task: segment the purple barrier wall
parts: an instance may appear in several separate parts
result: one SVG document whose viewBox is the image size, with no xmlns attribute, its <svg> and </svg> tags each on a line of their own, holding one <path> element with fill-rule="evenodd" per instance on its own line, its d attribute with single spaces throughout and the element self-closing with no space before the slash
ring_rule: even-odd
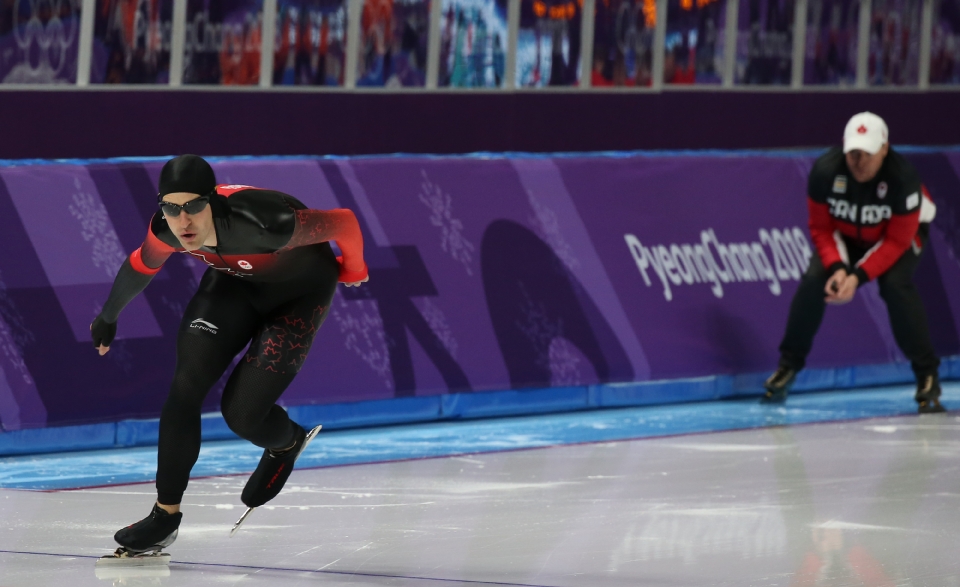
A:
<svg viewBox="0 0 960 587">
<path fill-rule="evenodd" d="M 214 163 L 220 182 L 249 184 L 289 192 L 314 208 L 348 207 L 356 211 L 364 231 L 371 281 L 358 291 L 342 287 L 303 371 L 284 397 L 286 405 L 323 404 L 489 390 L 541 388 L 768 371 L 774 366 L 788 304 L 812 249 L 806 230 L 805 178 L 814 157 L 810 155 L 648 155 L 536 157 L 389 157 L 354 159 L 225 159 Z M 89 341 L 88 325 L 97 313 L 126 254 L 141 244 L 155 206 L 155 187 L 162 161 L 28 164 L 0 168 L 0 239 L 6 252 L 0 259 L 0 417 L 4 430 L 158 416 L 173 368 L 175 334 L 182 311 L 205 267 L 186 255 L 174 255 L 144 293 L 121 316 L 117 341 L 108 356 L 98 358 Z M 937 349 L 946 356 L 960 353 L 958 330 L 960 273 L 960 150 L 910 152 L 940 209 L 917 278 L 929 315 Z M 901 362 L 875 284 L 862 288 L 852 305 L 830 309 L 809 364 L 814 368 Z M 216 411 L 219 394 L 215 389 L 205 407 Z"/>
<path fill-rule="evenodd" d="M 50 91 L 2 90 L 0 96 L 4 138 L 0 143 L 0 159 L 165 156 L 188 152 L 206 155 L 345 155 L 395 153 L 542 152 L 660 149 L 754 149 L 819 147 L 839 142 L 845 122 L 856 112 L 870 109 L 887 119 L 895 145 L 960 145 L 960 116 L 955 115 L 960 94 L 954 91 L 924 92 L 787 92 L 709 91 L 653 93 L 633 92 L 379 93 L 375 92 L 141 91 L 107 89 Z"/>
</svg>

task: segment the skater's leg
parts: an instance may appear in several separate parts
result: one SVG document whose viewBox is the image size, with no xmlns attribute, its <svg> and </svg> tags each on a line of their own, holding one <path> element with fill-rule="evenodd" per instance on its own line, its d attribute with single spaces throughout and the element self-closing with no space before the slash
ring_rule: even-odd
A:
<svg viewBox="0 0 960 587">
<path fill-rule="evenodd" d="M 330 291 L 306 296 L 282 306 L 265 318 L 263 325 L 243 361 L 232 374 L 223 395 L 222 410 L 225 418 L 232 429 L 243 437 L 266 449 L 257 468 L 245 486 L 240 499 L 249 507 L 258 507 L 278 494 L 292 471 L 293 465 L 309 438 L 305 430 L 290 420 L 285 411 L 275 403 L 303 365 L 318 329 L 326 317 L 332 295 Z"/>
<path fill-rule="evenodd" d="M 813 340 L 822 322 L 826 306 L 824 288 L 829 277 L 820 260 L 818 255 L 814 254 L 811 258 L 809 267 L 802 277 L 797 290 L 792 299 L 785 333 L 779 348 L 781 356 L 779 365 L 799 372 L 804 366 L 806 358 L 812 347 Z"/>
<path fill-rule="evenodd" d="M 210 269 L 205 276 L 198 291 L 186 309 L 178 335 L 176 368 L 169 395 L 164 405 L 160 420 L 157 479 L 158 503 L 167 506 L 178 506 L 187 485 L 190 472 L 199 454 L 201 428 L 200 415 L 204 398 L 235 357 L 250 340 L 258 322 L 258 315 L 240 292 L 235 289 L 229 279 Z M 165 507 L 168 512 L 175 513 L 179 507 Z"/>
<path fill-rule="evenodd" d="M 268 449 L 279 450 L 290 447 L 299 428 L 276 403 L 301 368 L 317 332 L 328 312 L 329 295 L 313 295 L 304 297 L 284 305 L 265 318 L 246 355 L 231 375 L 223 394 L 221 405 L 224 418 L 234 432 L 258 446 Z"/>
<path fill-rule="evenodd" d="M 234 370 L 229 379 L 223 393 L 221 407 L 224 418 L 231 429 L 239 436 L 262 448 L 280 450 L 288 447 L 292 444 L 297 426 L 289 418 L 286 411 L 275 403 L 295 377 L 295 373 L 277 373 L 260 369 L 243 360 Z"/>
<path fill-rule="evenodd" d="M 825 311 L 824 288 L 829 277 L 817 254 L 810 259 L 810 265 L 802 277 L 799 286 L 792 299 L 785 332 L 780 347 L 780 358 L 777 370 L 764 382 L 765 393 L 761 398 L 762 403 L 781 403 L 785 401 L 799 371 L 804 367 L 806 358 L 811 349 L 814 337 L 821 323 Z"/>
<path fill-rule="evenodd" d="M 886 303 L 895 340 L 906 357 L 910 360 L 913 370 L 918 378 L 936 373 L 939 366 L 939 361 L 931 341 L 926 313 L 920 296 L 913 282 L 913 275 L 919 262 L 919 252 L 911 248 L 885 273 L 878 278 L 880 294 Z"/>
<path fill-rule="evenodd" d="M 916 399 L 920 413 L 945 411 L 939 402 L 941 391 L 938 375 L 939 359 L 932 344 L 925 310 L 921 299 L 912 279 L 919 261 L 920 250 L 911 246 L 889 270 L 878 278 L 880 294 L 886 303 L 893 333 L 898 346 L 911 363 L 917 382 Z M 926 244 L 925 237 L 922 244 Z"/>
</svg>

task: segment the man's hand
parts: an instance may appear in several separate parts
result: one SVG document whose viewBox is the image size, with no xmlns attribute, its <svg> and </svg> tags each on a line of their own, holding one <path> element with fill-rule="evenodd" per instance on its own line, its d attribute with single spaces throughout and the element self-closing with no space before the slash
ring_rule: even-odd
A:
<svg viewBox="0 0 960 587">
<path fill-rule="evenodd" d="M 839 305 L 845 304 L 852 300 L 859 285 L 859 279 L 856 274 L 847 274 L 846 270 L 840 269 L 828 280 L 825 289 L 825 301 L 830 304 Z"/>
<path fill-rule="evenodd" d="M 116 334 L 117 324 L 105 322 L 99 315 L 93 322 L 90 327 L 94 346 L 98 351 L 101 357 L 108 352 L 111 344 Z"/>
<path fill-rule="evenodd" d="M 344 282 L 345 287 L 358 287 L 363 283 L 365 283 L 369 281 L 369 276 L 368 276 L 363 279 L 363 280 L 355 282 Z"/>
</svg>

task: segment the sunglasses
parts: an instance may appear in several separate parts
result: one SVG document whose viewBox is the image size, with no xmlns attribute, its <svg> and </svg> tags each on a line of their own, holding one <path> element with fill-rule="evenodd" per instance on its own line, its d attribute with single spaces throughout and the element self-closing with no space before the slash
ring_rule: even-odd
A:
<svg viewBox="0 0 960 587">
<path fill-rule="evenodd" d="M 159 206 L 163 214 L 168 217 L 174 218 L 179 216 L 181 211 L 185 212 L 189 215 L 197 214 L 204 210 L 208 204 L 210 199 L 209 195 L 203 195 L 182 205 L 159 200 Z"/>
</svg>

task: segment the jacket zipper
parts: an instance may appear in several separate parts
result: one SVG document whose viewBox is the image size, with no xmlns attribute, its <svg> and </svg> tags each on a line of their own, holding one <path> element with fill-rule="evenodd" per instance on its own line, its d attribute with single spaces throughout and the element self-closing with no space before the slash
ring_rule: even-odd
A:
<svg viewBox="0 0 960 587">
<path fill-rule="evenodd" d="M 857 239 L 861 245 L 863 244 L 862 231 L 862 225 L 861 220 L 863 216 L 862 209 L 864 201 L 862 189 L 857 189 L 857 202 L 856 215 Z"/>
</svg>

